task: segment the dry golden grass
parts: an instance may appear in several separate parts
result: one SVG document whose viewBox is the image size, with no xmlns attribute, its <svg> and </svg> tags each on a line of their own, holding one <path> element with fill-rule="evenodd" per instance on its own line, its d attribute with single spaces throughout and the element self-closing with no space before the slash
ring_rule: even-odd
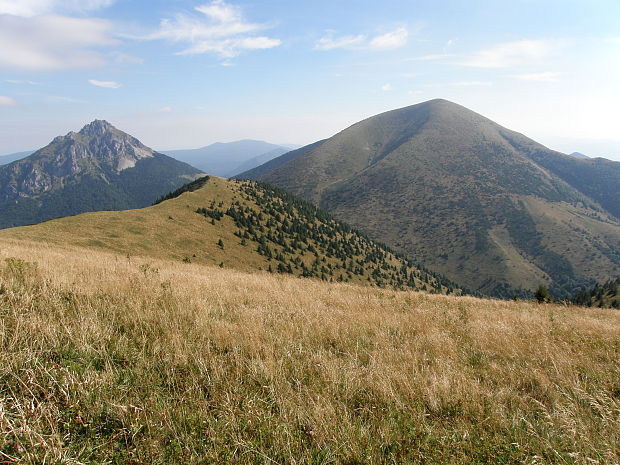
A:
<svg viewBox="0 0 620 465">
<path fill-rule="evenodd" d="M 619 311 L 451 297 L 320 282 L 266 274 L 252 274 L 173 261 L 139 259 L 90 250 L 1 239 L 0 250 L 0 463 L 223 463 L 276 464 L 437 463 L 617 464 L 620 460 L 620 317 Z"/>
</svg>

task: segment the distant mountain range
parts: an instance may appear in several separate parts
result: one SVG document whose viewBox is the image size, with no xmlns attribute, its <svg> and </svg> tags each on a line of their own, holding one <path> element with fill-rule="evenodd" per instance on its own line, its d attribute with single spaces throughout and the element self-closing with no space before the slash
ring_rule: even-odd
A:
<svg viewBox="0 0 620 465">
<path fill-rule="evenodd" d="M 36 223 L 49 219 L 95 210 L 115 210 L 144 207 L 165 193 L 197 177 L 201 171 L 186 164 L 152 150 L 133 137 L 115 128 L 106 121 L 95 120 L 78 131 L 56 137 L 50 144 L 27 157 L 0 167 L 0 228 Z"/>
<path fill-rule="evenodd" d="M 277 145 L 262 141 L 252 140 L 242 140 L 234 142 L 224 143 L 219 142 L 197 149 L 164 151 L 167 155 L 197 168 L 206 173 L 223 177 L 230 177 L 258 166 L 291 150 L 290 146 Z"/>
<path fill-rule="evenodd" d="M 238 176 L 274 184 L 310 201 L 357 228 L 467 287 L 498 296 L 526 295 L 542 283 L 549 285 L 555 296 L 571 296 L 581 287 L 620 276 L 620 163 L 602 159 L 582 159 L 555 152 L 470 110 L 445 100 L 434 100 L 377 115 L 360 122 L 330 138 L 285 154 Z"/>
<path fill-rule="evenodd" d="M 26 151 L 13 153 L 5 155 L 0 156 L 0 166 L 3 165 L 22 159 L 30 155 L 35 151 L 31 150 L 30 151 Z"/>
</svg>

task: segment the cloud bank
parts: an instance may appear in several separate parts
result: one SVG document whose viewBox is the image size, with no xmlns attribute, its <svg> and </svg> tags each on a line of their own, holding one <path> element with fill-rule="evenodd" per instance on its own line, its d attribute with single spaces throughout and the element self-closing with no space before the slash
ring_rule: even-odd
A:
<svg viewBox="0 0 620 465">
<path fill-rule="evenodd" d="M 0 0 L 0 15 L 11 15 L 23 17 L 30 17 L 47 14 L 58 13 L 69 13 L 76 12 L 80 13 L 101 8 L 106 7 L 112 4 L 115 0 Z"/>
<path fill-rule="evenodd" d="M 94 67 L 103 65 L 105 60 L 99 51 L 93 49 L 97 47 L 114 45 L 119 42 L 112 37 L 112 24 L 105 20 L 93 18 L 75 18 L 53 15 L 36 16 L 31 18 L 12 15 L 0 15 L 0 69 L 51 70 Z"/>
</svg>

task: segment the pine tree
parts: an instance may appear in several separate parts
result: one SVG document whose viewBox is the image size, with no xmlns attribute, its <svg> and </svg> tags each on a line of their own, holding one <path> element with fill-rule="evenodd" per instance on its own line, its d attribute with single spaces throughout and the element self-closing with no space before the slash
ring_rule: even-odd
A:
<svg viewBox="0 0 620 465">
<path fill-rule="evenodd" d="M 541 284 L 538 288 L 535 294 L 535 297 L 539 303 L 546 303 L 551 301 L 552 297 L 549 291 L 545 286 Z"/>
</svg>

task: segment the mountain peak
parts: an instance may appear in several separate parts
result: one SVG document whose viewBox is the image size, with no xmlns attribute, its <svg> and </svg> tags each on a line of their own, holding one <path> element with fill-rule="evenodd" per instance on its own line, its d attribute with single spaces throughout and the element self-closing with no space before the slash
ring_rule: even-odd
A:
<svg viewBox="0 0 620 465">
<path fill-rule="evenodd" d="M 113 125 L 106 121 L 96 119 L 90 123 L 89 123 L 82 128 L 79 132 L 79 134 L 90 136 L 100 136 L 112 130 L 116 129 Z"/>
<path fill-rule="evenodd" d="M 27 157 L 0 168 L 0 228 L 38 222 L 58 216 L 72 215 L 86 211 L 140 208 L 151 204 L 155 199 L 198 175 L 199 171 L 187 165 L 155 152 L 134 137 L 116 128 L 105 120 L 94 120 L 78 131 L 54 138 L 51 143 Z"/>
<path fill-rule="evenodd" d="M 603 174 L 595 164 L 579 162 L 571 164 L 571 160 L 458 104 L 442 99 L 435 99 L 366 118 L 324 141 L 286 154 L 239 176 L 272 184 L 311 201 L 374 238 L 391 245 L 453 279 L 481 292 L 498 296 L 518 295 L 542 282 L 549 283 L 556 295 L 566 296 L 593 281 L 605 281 L 618 274 L 620 260 L 612 253 L 598 252 L 598 244 L 607 244 L 608 250 L 616 250 L 620 234 L 620 226 L 612 216 L 620 208 L 612 165 Z M 605 190 L 591 188 L 605 183 Z M 581 245 L 576 253 L 572 243 Z"/>
<path fill-rule="evenodd" d="M 437 112 L 445 116 L 447 114 L 468 118 L 482 116 L 468 108 L 454 102 L 441 98 L 437 98 L 419 104 L 420 107 L 428 107 L 432 112 Z"/>
<path fill-rule="evenodd" d="M 441 98 L 437 98 L 422 102 L 429 105 L 448 104 L 450 105 L 461 106 L 457 104 L 448 100 Z"/>
</svg>

